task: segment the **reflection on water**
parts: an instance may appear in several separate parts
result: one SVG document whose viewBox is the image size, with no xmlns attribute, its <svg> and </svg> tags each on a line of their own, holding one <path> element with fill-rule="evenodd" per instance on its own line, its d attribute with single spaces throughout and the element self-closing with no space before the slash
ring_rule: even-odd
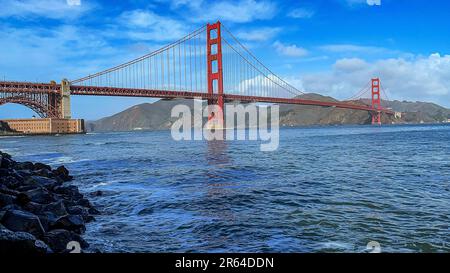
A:
<svg viewBox="0 0 450 273">
<path fill-rule="evenodd" d="M 386 126 L 380 127 L 362 126 L 285 129 L 280 131 L 280 149 L 270 153 L 260 152 L 260 143 L 249 141 L 172 141 L 169 132 L 143 132 L 91 134 L 79 136 L 1 138 L 0 150 L 8 151 L 19 160 L 43 161 L 54 165 L 65 164 L 75 176 L 75 182 L 85 194 L 100 189 L 104 194 L 98 197 L 90 197 L 103 214 L 93 223 L 88 225 L 86 237 L 93 247 L 104 251 L 181 252 L 203 251 L 210 252 L 267 252 L 348 251 L 363 252 L 370 241 L 379 242 L 383 251 L 402 251 L 427 252 L 450 251 L 449 232 L 450 206 L 450 126 Z"/>
</svg>

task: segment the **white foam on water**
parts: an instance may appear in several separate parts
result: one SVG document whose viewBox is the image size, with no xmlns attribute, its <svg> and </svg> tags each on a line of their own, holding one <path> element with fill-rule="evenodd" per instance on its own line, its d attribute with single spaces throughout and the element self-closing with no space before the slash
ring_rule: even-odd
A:
<svg viewBox="0 0 450 273">
<path fill-rule="evenodd" d="M 26 136 L 24 136 L 0 136 L 0 138 L 22 138 Z"/>
<path fill-rule="evenodd" d="M 75 159 L 71 157 L 67 156 L 60 156 L 62 157 L 58 157 L 49 161 L 49 164 L 65 164 L 76 163 L 86 161 L 90 161 L 87 159 Z"/>
<path fill-rule="evenodd" d="M 335 249 L 344 250 L 348 250 L 351 248 L 351 244 L 342 242 L 337 242 L 329 241 L 331 242 L 326 242 L 318 243 L 319 248 L 324 249 Z"/>
</svg>

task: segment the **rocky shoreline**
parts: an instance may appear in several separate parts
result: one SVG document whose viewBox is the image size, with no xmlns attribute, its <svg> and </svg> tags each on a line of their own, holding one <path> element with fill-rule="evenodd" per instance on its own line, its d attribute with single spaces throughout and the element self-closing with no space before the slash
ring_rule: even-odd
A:
<svg viewBox="0 0 450 273">
<path fill-rule="evenodd" d="M 85 224 L 95 220 L 94 215 L 100 214 L 77 188 L 69 183 L 72 179 L 67 169 L 63 165 L 54 170 L 49 166 L 41 163 L 23 162 L 15 162 L 10 155 L 0 151 L 0 254 L 7 254 L 16 253 L 21 254 L 58 253 L 86 251 L 90 245 L 80 236 L 86 231 Z"/>
</svg>

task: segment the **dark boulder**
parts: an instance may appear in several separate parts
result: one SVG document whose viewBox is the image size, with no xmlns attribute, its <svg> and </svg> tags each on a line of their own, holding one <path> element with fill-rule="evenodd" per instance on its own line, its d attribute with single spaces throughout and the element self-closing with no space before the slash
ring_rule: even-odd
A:
<svg viewBox="0 0 450 273">
<path fill-rule="evenodd" d="M 51 167 L 48 165 L 41 163 L 35 163 L 33 169 L 35 171 L 39 170 L 46 169 L 49 171 L 51 171 Z"/>
<path fill-rule="evenodd" d="M 25 180 L 23 184 L 25 185 L 32 186 L 44 187 L 45 188 L 48 190 L 52 190 L 54 187 L 59 186 L 62 184 L 60 183 L 54 179 L 48 178 L 49 177 L 36 176 L 32 176 L 25 179 Z"/>
<path fill-rule="evenodd" d="M 69 242 L 75 242 L 79 244 L 81 248 L 85 249 L 89 247 L 89 245 L 85 240 L 81 238 L 81 236 L 73 232 L 67 230 L 61 229 L 56 229 L 46 233 L 43 239 L 55 252 L 59 252 L 59 253 L 68 251 L 68 246 Z"/>
<path fill-rule="evenodd" d="M 79 236 L 86 231 L 85 223 L 95 220 L 92 214 L 100 214 L 74 185 L 63 185 L 63 183 L 72 180 L 68 170 L 63 165 L 53 171 L 49 165 L 40 163 L 24 162 L 15 162 L 9 154 L 0 153 L 0 253 L 51 253 L 52 249 L 58 252 L 69 252 L 68 247 L 79 244 L 83 248 L 87 248 L 88 244 Z M 101 196 L 102 192 L 95 192 L 95 196 Z M 45 243 L 38 239 L 45 240 Z"/>
<path fill-rule="evenodd" d="M 84 221 L 87 223 L 94 221 L 96 219 L 89 213 L 89 209 L 85 207 L 79 206 L 72 206 L 67 208 L 67 212 L 70 214 L 76 215 L 80 215 L 82 216 Z"/>
<path fill-rule="evenodd" d="M 77 205 L 89 208 L 93 207 L 89 200 L 85 198 L 82 198 L 80 199 L 75 202 L 76 204 Z"/>
<path fill-rule="evenodd" d="M 20 193 L 19 192 L 11 189 L 6 186 L 7 185 L 0 184 L 0 193 L 16 196 Z"/>
<path fill-rule="evenodd" d="M 54 225 L 58 219 L 58 218 L 67 214 L 67 212 L 62 201 L 61 200 L 56 202 L 44 205 L 31 202 L 22 207 L 26 210 L 38 216 L 45 231 L 50 230 L 50 227 Z"/>
<path fill-rule="evenodd" d="M 2 185 L 10 189 L 15 189 L 19 187 L 20 187 L 21 183 L 22 182 L 15 177 L 13 176 L 8 176 L 6 177 L 0 177 L 2 182 Z"/>
<path fill-rule="evenodd" d="M 55 202 L 49 204 L 43 205 L 42 210 L 44 212 L 51 212 L 58 216 L 63 216 L 67 214 L 68 213 L 65 206 L 63 201 L 61 200 L 59 200 Z"/>
<path fill-rule="evenodd" d="M 0 153 L 0 168 L 4 168 L 7 169 L 11 167 L 14 163 L 14 162 L 9 154 L 2 153 L 1 155 Z"/>
<path fill-rule="evenodd" d="M 23 182 L 25 178 L 31 176 L 32 174 L 33 173 L 29 170 L 13 170 L 11 174 L 14 177 L 20 182 Z"/>
<path fill-rule="evenodd" d="M 27 194 L 31 201 L 42 204 L 49 204 L 55 201 L 53 194 L 44 188 L 37 188 L 35 189 L 26 191 L 25 194 Z"/>
<path fill-rule="evenodd" d="M 15 198 L 14 196 L 2 193 L 0 193 L 0 208 L 2 208 L 8 205 L 14 204 Z"/>
<path fill-rule="evenodd" d="M 33 171 L 33 174 L 38 176 L 50 178 L 53 178 L 54 176 L 52 172 L 46 169 L 39 169 L 41 170 Z"/>
<path fill-rule="evenodd" d="M 17 231 L 26 232 L 30 233 L 35 236 L 38 237 L 42 236 L 45 232 L 43 227 L 38 217 L 31 213 L 23 211 L 17 210 L 8 210 L 4 215 L 1 220 L 2 225 L 12 231 Z"/>
<path fill-rule="evenodd" d="M 65 198 L 75 202 L 76 201 L 83 198 L 83 195 L 81 194 L 76 186 L 71 185 L 69 186 L 57 186 L 52 190 L 56 193 L 63 195 Z"/>
<path fill-rule="evenodd" d="M 28 233 L 24 232 L 14 232 L 0 227 L 0 255 L 23 254 L 41 254 L 52 253 L 52 250 L 43 242 L 37 239 L 32 235 Z"/>
<path fill-rule="evenodd" d="M 100 215 L 100 211 L 93 207 L 92 207 L 88 209 L 89 214 L 94 215 Z"/>
<path fill-rule="evenodd" d="M 55 176 L 60 178 L 65 182 L 71 181 L 73 178 L 74 177 L 70 176 L 69 172 L 64 166 L 60 166 L 55 170 L 53 170 L 53 173 Z"/>
<path fill-rule="evenodd" d="M 52 230 L 53 226 L 55 226 L 56 222 L 57 221 L 59 217 L 53 213 L 48 211 L 49 212 L 43 212 L 40 214 L 38 216 L 45 231 L 47 232 L 51 230 Z"/>
<path fill-rule="evenodd" d="M 9 175 L 10 173 L 8 169 L 4 168 L 0 168 L 0 177 L 4 177 Z"/>
<path fill-rule="evenodd" d="M 27 194 L 23 193 L 19 193 L 16 197 L 15 202 L 17 204 L 20 206 L 24 206 L 28 204 L 28 203 L 32 201 L 31 200 L 29 196 Z"/>
<path fill-rule="evenodd" d="M 105 194 L 101 191 L 100 190 L 92 192 L 89 194 L 94 197 L 99 197 L 104 195 Z"/>
<path fill-rule="evenodd" d="M 63 229 L 76 232 L 80 234 L 84 232 L 86 230 L 84 221 L 81 215 L 65 215 L 65 216 L 59 217 L 56 221 L 55 223 L 50 226 L 50 229 Z"/>
<path fill-rule="evenodd" d="M 43 210 L 42 208 L 43 206 L 44 205 L 40 204 L 33 202 L 27 202 L 26 204 L 22 205 L 21 206 L 23 210 L 30 212 L 34 214 L 38 214 L 42 212 Z M 17 202 L 16 203 L 17 205 Z"/>
<path fill-rule="evenodd" d="M 17 170 L 33 170 L 34 168 L 34 164 L 31 162 L 16 162 L 15 166 L 13 167 Z"/>
</svg>

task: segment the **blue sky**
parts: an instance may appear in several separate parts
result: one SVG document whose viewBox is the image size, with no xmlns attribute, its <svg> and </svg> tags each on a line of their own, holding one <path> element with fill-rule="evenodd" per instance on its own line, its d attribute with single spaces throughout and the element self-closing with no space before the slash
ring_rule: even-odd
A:
<svg viewBox="0 0 450 273">
<path fill-rule="evenodd" d="M 379 5 L 368 5 L 379 0 L 317 0 L 313 1 L 237 0 L 214 1 L 192 0 L 157 0 L 153 1 L 133 0 L 40 0 L 0 0 L 0 75 L 1 79 L 47 82 L 64 78 L 75 79 L 113 66 L 147 53 L 181 37 L 207 23 L 220 20 L 271 69 L 301 90 L 329 95 L 342 99 L 350 97 L 362 87 L 374 76 L 381 77 L 390 99 L 431 101 L 450 108 L 450 3 L 446 1 L 392 0 L 381 0 Z M 72 97 L 72 115 L 78 118 L 95 119 L 113 114 L 133 105 L 153 101 L 148 99 L 101 97 Z M 34 114 L 23 106 L 5 105 L 0 107 L 0 118 L 28 117 Z"/>
</svg>

